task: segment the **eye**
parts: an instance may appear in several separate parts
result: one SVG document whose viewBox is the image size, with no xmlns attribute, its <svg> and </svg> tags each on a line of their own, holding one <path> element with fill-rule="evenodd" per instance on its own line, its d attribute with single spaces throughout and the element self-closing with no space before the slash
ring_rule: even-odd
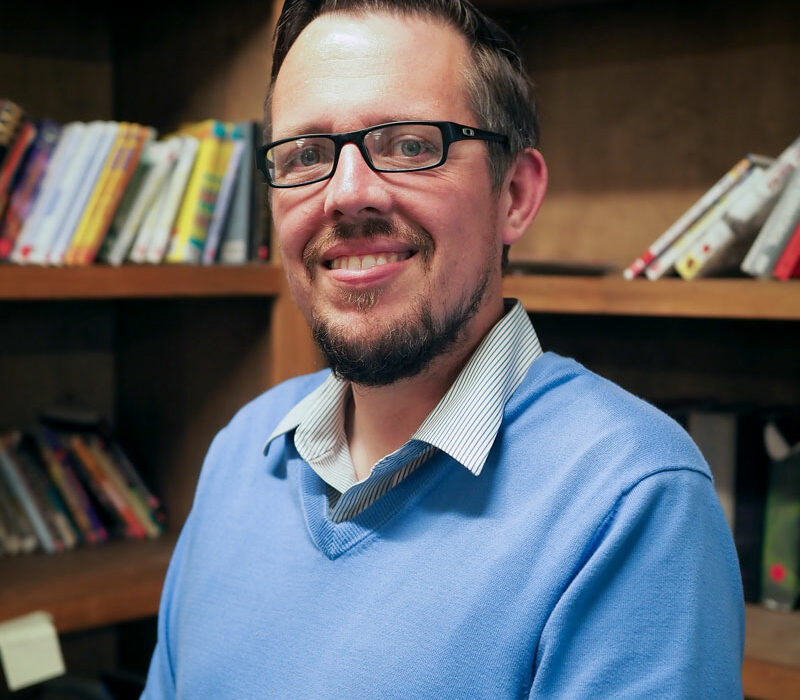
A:
<svg viewBox="0 0 800 700">
<path fill-rule="evenodd" d="M 407 139 L 400 142 L 397 147 L 402 155 L 408 157 L 418 157 L 424 150 L 424 146 L 419 140 Z"/>
<path fill-rule="evenodd" d="M 431 152 L 431 146 L 423 139 L 414 135 L 405 135 L 393 139 L 386 150 L 387 157 L 398 157 L 416 159 Z"/>
<path fill-rule="evenodd" d="M 320 162 L 320 153 L 314 148 L 303 148 L 296 157 L 296 161 L 301 165 L 306 167 L 315 165 Z"/>
</svg>

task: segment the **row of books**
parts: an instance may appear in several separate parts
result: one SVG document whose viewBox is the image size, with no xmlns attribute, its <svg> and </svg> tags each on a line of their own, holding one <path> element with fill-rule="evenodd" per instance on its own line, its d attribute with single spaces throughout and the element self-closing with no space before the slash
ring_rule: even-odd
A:
<svg viewBox="0 0 800 700">
<path fill-rule="evenodd" d="M 145 539 L 158 537 L 164 531 L 165 515 L 159 501 L 147 487 L 135 467 L 106 429 L 76 430 L 55 428 L 44 423 L 32 431 L 12 431 L 0 436 L 0 555 L 18 555 L 38 551 L 53 553 L 122 538 Z"/>
<path fill-rule="evenodd" d="M 710 188 L 635 260 L 624 271 L 624 277 L 630 280 L 641 275 L 653 280 L 675 273 L 688 280 L 699 277 L 738 274 L 761 278 L 787 279 L 800 276 L 800 142 L 800 136 L 775 158 L 750 154 L 741 159 Z"/>
<path fill-rule="evenodd" d="M 260 141 L 260 127 L 255 121 L 227 122 L 211 119 L 186 125 L 160 138 L 153 128 L 134 123 L 111 121 L 72 122 L 62 125 L 46 119 L 36 122 L 27 117 L 23 109 L 10 99 L 0 100 L 0 259 L 19 264 L 68 265 L 141 263 L 236 264 L 268 258 L 268 218 L 265 187 L 254 165 L 253 150 Z"/>
<path fill-rule="evenodd" d="M 668 410 L 688 430 L 709 463 L 719 498 L 733 534 L 741 569 L 745 598 L 748 602 L 759 603 L 776 610 L 792 610 L 798 606 L 800 594 L 800 409 L 788 407 L 764 409 L 749 405 L 723 406 L 711 404 L 692 404 L 672 407 Z"/>
</svg>

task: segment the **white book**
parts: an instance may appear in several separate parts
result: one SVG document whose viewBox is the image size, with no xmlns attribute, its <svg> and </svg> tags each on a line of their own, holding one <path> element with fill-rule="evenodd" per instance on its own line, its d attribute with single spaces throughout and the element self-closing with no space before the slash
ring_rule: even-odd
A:
<svg viewBox="0 0 800 700">
<path fill-rule="evenodd" d="M 135 200 L 114 244 L 105 259 L 109 264 L 117 266 L 123 262 L 131 249 L 147 213 L 155 206 L 159 193 L 163 188 L 169 173 L 174 164 L 177 155 L 179 142 L 174 138 L 166 141 L 149 143 L 142 157 L 150 162 L 151 166 L 138 192 Z"/>
<path fill-rule="evenodd" d="M 215 207 L 209 227 L 202 255 L 202 262 L 207 265 L 214 263 L 219 245 L 224 225 L 227 219 L 240 167 L 241 158 L 244 151 L 245 143 L 242 139 L 236 139 L 233 143 L 231 155 L 220 186 Z"/>
<path fill-rule="evenodd" d="M 80 183 L 87 169 L 97 143 L 97 138 L 103 122 L 93 121 L 85 125 L 80 138 L 71 157 L 51 191 L 48 209 L 40 221 L 35 238 L 31 243 L 31 247 L 27 257 L 27 262 L 35 264 L 44 264 L 47 260 L 49 250 L 61 232 Z"/>
<path fill-rule="evenodd" d="M 629 280 L 641 274 L 644 270 L 676 241 L 693 224 L 721 197 L 735 185 L 753 165 L 754 160 L 760 156 L 749 155 L 741 159 L 710 188 L 651 244 L 645 252 L 624 270 L 623 276 Z"/>
<path fill-rule="evenodd" d="M 782 192 L 744 258 L 741 265 L 741 270 L 749 275 L 757 277 L 771 277 L 774 266 L 793 233 L 800 218 L 800 168 L 796 168 Z"/>
<path fill-rule="evenodd" d="M 119 124 L 115 122 L 100 122 L 97 130 L 87 137 L 93 139 L 94 143 L 90 150 L 91 156 L 79 183 L 68 212 L 59 228 L 58 234 L 49 249 L 45 251 L 46 258 L 43 262 L 59 265 L 63 263 L 64 255 L 71 241 L 104 165 L 119 130 Z"/>
<path fill-rule="evenodd" d="M 644 272 L 649 280 L 657 280 L 671 271 L 679 260 L 689 253 L 690 249 L 701 240 L 708 230 L 722 219 L 731 204 L 746 192 L 751 185 L 754 173 L 761 172 L 755 164 L 736 184 L 733 188 L 725 194 L 694 224 L 669 248 L 660 255 Z"/>
<path fill-rule="evenodd" d="M 57 202 L 58 185 L 65 170 L 69 165 L 75 151 L 86 128 L 86 124 L 82 122 L 71 122 L 64 127 L 44 176 L 39 194 L 30 213 L 24 223 L 14 249 L 10 257 L 11 261 L 19 264 L 26 263 L 36 240 L 41 223 L 45 216 L 50 212 Z"/>
<path fill-rule="evenodd" d="M 176 159 L 156 200 L 142 222 L 140 229 L 129 257 L 131 261 L 140 263 L 147 262 L 161 262 L 168 244 L 172 229 L 198 149 L 199 139 L 189 136 L 174 137 L 178 140 L 178 149 Z"/>
<path fill-rule="evenodd" d="M 793 172 L 800 164 L 800 137 L 799 137 L 783 151 L 768 168 L 754 176 L 752 188 L 732 206 L 726 216 L 729 222 L 735 230 L 760 227 L 765 221 L 771 209 Z"/>
</svg>

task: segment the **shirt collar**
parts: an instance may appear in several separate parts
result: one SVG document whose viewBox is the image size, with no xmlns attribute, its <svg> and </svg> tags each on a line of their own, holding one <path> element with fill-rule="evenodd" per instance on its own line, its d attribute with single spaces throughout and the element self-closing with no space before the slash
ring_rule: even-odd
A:
<svg viewBox="0 0 800 700">
<path fill-rule="evenodd" d="M 476 475 L 480 474 L 502 421 L 505 404 L 521 382 L 532 363 L 542 352 L 538 338 L 523 305 L 518 300 L 506 300 L 507 312 L 481 342 L 448 391 L 411 438 L 438 447 Z M 299 402 L 286 414 L 267 440 L 265 450 L 273 439 L 296 428 L 295 446 L 306 461 L 340 452 L 346 443 L 344 435 L 344 409 L 351 384 L 330 374 L 320 386 Z"/>
</svg>

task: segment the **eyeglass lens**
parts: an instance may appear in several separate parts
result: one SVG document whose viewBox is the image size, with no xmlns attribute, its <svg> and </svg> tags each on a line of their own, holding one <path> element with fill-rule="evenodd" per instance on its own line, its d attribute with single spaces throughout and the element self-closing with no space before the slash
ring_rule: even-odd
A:
<svg viewBox="0 0 800 700">
<path fill-rule="evenodd" d="M 396 124 L 374 128 L 363 135 L 363 145 L 374 168 L 382 171 L 399 172 L 427 168 L 440 164 L 443 154 L 443 137 L 439 126 L 426 124 Z M 330 176 L 336 156 L 336 143 L 333 138 L 325 136 L 301 137 L 275 145 L 266 154 L 271 180 L 278 185 L 305 183 Z"/>
</svg>

